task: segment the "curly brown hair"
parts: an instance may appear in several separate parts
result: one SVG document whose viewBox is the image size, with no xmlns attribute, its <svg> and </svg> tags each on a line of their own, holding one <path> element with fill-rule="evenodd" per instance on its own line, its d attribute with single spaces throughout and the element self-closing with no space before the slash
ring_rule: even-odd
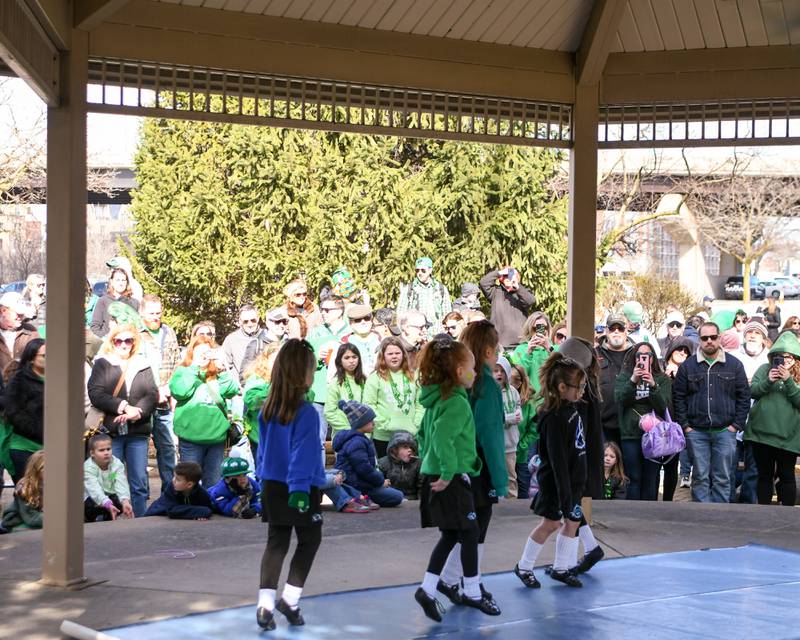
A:
<svg viewBox="0 0 800 640">
<path fill-rule="evenodd" d="M 423 386 L 439 384 L 442 399 L 447 398 L 454 388 L 461 385 L 457 372 L 458 366 L 469 362 L 470 350 L 463 344 L 448 337 L 431 340 L 425 345 L 420 353 L 419 366 L 419 385 Z"/>
</svg>

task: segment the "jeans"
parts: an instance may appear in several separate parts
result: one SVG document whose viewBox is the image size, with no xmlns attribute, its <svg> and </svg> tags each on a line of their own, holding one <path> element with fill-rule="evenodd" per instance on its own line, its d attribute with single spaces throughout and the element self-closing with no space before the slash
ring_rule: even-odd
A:
<svg viewBox="0 0 800 640">
<path fill-rule="evenodd" d="M 739 502 L 747 504 L 757 504 L 757 488 L 758 470 L 753 451 L 753 444 L 749 442 L 743 442 L 743 448 L 744 470 L 741 478 L 740 487 Z"/>
<path fill-rule="evenodd" d="M 731 467 L 736 451 L 736 434 L 727 429 L 717 432 L 709 430 L 693 429 L 686 434 L 686 439 L 693 464 L 691 493 L 693 501 L 700 502 L 726 503 L 730 501 Z"/>
<path fill-rule="evenodd" d="M 679 462 L 680 468 L 679 475 L 682 477 L 689 477 L 691 473 L 692 467 L 692 463 L 691 458 L 688 447 L 680 452 L 679 457 Z"/>
<path fill-rule="evenodd" d="M 211 488 L 221 477 L 221 467 L 224 456 L 224 442 L 208 445 L 203 445 L 187 441 L 183 439 L 179 439 L 179 452 L 181 462 L 193 461 L 198 463 L 202 469 L 202 485 L 207 490 Z"/>
<path fill-rule="evenodd" d="M 399 505 L 402 503 L 404 496 L 403 492 L 397 489 L 390 487 L 381 487 L 369 490 L 367 494 L 370 499 L 381 507 L 394 507 Z"/>
<path fill-rule="evenodd" d="M 660 474 L 660 465 L 644 458 L 641 447 L 641 440 L 621 440 L 624 469 L 629 479 L 626 496 L 627 500 L 643 500 L 654 501 L 658 499 L 658 493 Z"/>
<path fill-rule="evenodd" d="M 531 478 L 531 474 L 526 463 L 516 463 L 516 468 L 518 491 L 518 499 L 526 499 L 530 496 L 528 494 Z"/>
<path fill-rule="evenodd" d="M 153 413 L 152 424 L 152 437 L 156 451 L 156 455 L 158 470 L 162 485 L 162 489 L 172 482 L 173 473 L 176 460 L 175 444 L 173 430 L 173 413 L 169 410 L 164 410 L 158 409 Z"/>
<path fill-rule="evenodd" d="M 340 485 L 333 485 L 329 488 L 323 488 L 322 491 L 333 503 L 337 511 L 341 511 L 351 500 L 360 498 L 360 492 L 347 484 L 344 483 Z"/>
<path fill-rule="evenodd" d="M 131 505 L 136 517 L 143 516 L 146 509 L 146 503 L 148 495 L 148 482 L 147 469 L 149 436 L 139 435 L 126 435 L 112 438 L 112 454 L 125 463 L 131 497 Z"/>
</svg>

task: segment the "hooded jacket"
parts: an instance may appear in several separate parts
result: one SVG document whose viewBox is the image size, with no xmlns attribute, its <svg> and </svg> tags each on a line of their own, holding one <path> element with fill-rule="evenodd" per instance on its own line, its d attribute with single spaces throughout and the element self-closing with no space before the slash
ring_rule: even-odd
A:
<svg viewBox="0 0 800 640">
<path fill-rule="evenodd" d="M 494 379 L 488 366 L 484 364 L 480 377 L 476 379 L 469 396 L 474 418 L 476 432 L 478 453 L 488 470 L 492 485 L 498 497 L 506 495 L 508 487 L 508 474 L 505 463 L 504 411 L 500 387 Z"/>
<path fill-rule="evenodd" d="M 791 377 L 786 380 L 770 381 L 768 376 L 771 366 L 770 362 L 759 367 L 753 379 L 751 387 L 754 404 L 750 411 L 744 436 L 745 440 L 771 446 L 800 455 L 800 385 Z M 800 342 L 792 332 L 787 331 L 780 334 L 769 352 L 771 358 L 775 355 L 786 353 L 792 354 L 800 362 Z"/>
<path fill-rule="evenodd" d="M 239 393 L 239 386 L 229 371 L 223 371 L 214 380 L 206 381 L 206 373 L 196 365 L 178 367 L 170 380 L 169 386 L 171 395 L 177 402 L 173 420 L 174 433 L 188 442 L 204 445 L 224 443 L 229 425 L 227 411 L 216 401 L 208 387 L 214 385 L 219 396 L 223 401 L 233 397 Z"/>
<path fill-rule="evenodd" d="M 270 384 L 257 375 L 253 374 L 246 379 L 243 391 L 244 414 L 243 418 L 249 439 L 257 445 L 259 441 L 259 437 L 258 416 L 268 396 Z"/>
<path fill-rule="evenodd" d="M 344 472 L 346 482 L 364 494 L 382 487 L 384 482 L 384 474 L 376 468 L 376 453 L 372 441 L 363 433 L 354 429 L 338 432 L 333 440 L 333 448 L 336 453 L 336 468 Z"/>
<path fill-rule="evenodd" d="M 695 354 L 697 347 L 697 343 L 685 336 L 679 336 L 670 343 L 664 354 L 664 364 L 668 363 L 675 350 L 682 347 L 688 349 L 690 357 Z"/>
<path fill-rule="evenodd" d="M 422 459 L 421 472 L 426 475 L 435 476 L 450 481 L 454 476 L 465 473 L 474 477 L 479 476 L 482 466 L 476 447 L 476 425 L 464 387 L 455 387 L 446 398 L 442 398 L 440 385 L 429 385 L 421 387 L 420 400 L 425 410 L 419 435 L 420 453 Z M 501 457 L 502 455 L 502 421 L 499 432 Z"/>
<path fill-rule="evenodd" d="M 387 455 L 379 459 L 378 467 L 385 477 L 390 480 L 392 487 L 402 491 L 406 499 L 418 499 L 421 482 L 421 460 L 418 454 L 417 442 L 409 432 L 399 431 L 394 433 L 388 444 Z M 407 464 L 395 456 L 397 448 L 404 445 L 410 447 L 412 451 L 412 457 Z"/>
</svg>

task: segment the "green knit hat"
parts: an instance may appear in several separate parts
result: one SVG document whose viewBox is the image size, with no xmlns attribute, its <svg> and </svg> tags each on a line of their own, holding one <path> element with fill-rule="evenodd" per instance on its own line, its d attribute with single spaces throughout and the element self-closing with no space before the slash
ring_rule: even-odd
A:
<svg viewBox="0 0 800 640">
<path fill-rule="evenodd" d="M 137 311 L 124 302 L 115 301 L 108 304 L 108 315 L 112 318 L 119 324 L 128 324 L 133 325 L 139 332 L 145 328 L 140 316 Z"/>
<path fill-rule="evenodd" d="M 344 298 L 348 298 L 354 294 L 357 288 L 356 283 L 350 271 L 344 267 L 339 267 L 333 274 L 331 278 L 332 288 L 335 295 Z"/>
</svg>

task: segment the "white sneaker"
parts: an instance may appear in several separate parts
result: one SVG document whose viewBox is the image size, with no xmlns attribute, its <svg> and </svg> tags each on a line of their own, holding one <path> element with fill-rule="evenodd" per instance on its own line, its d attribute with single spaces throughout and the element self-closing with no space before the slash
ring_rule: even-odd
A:
<svg viewBox="0 0 800 640">
<path fill-rule="evenodd" d="M 690 485 L 690 480 L 689 476 L 682 476 L 680 480 L 680 488 L 688 488 L 692 485 Z"/>
</svg>

